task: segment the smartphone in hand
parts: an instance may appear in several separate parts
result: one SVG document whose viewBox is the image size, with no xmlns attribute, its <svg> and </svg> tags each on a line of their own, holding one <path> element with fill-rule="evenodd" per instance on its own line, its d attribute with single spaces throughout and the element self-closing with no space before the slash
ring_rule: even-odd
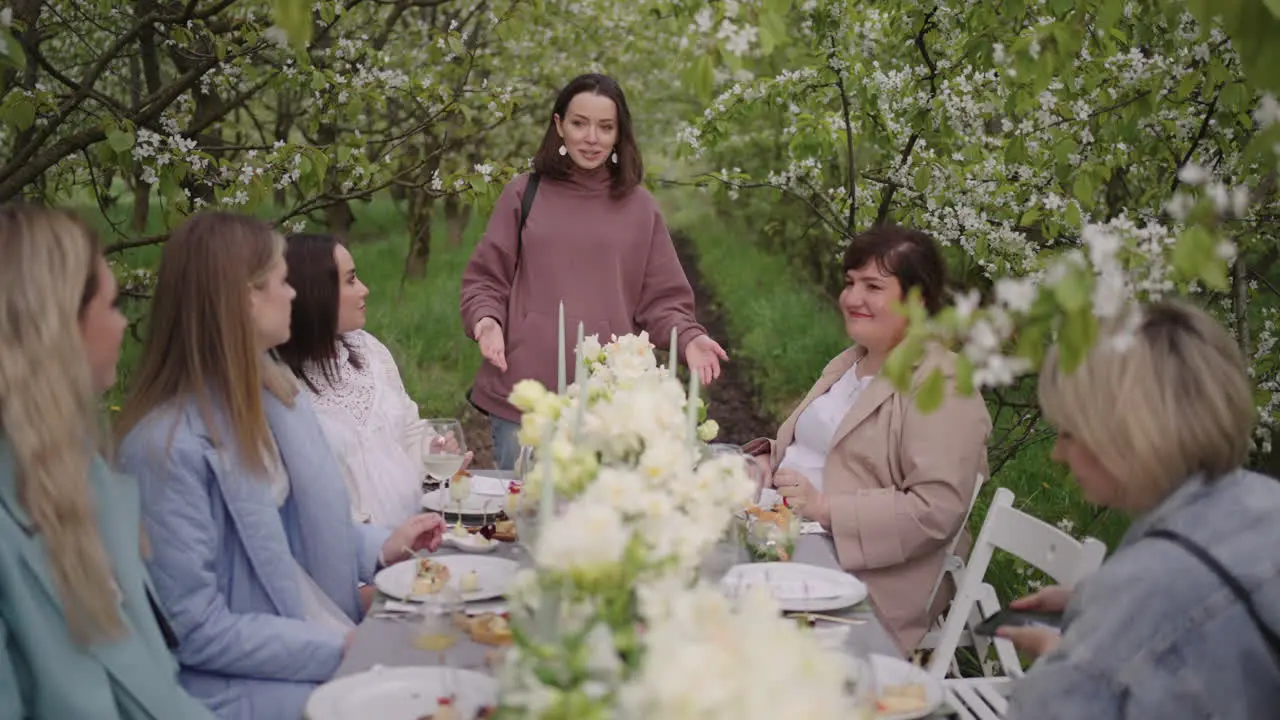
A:
<svg viewBox="0 0 1280 720">
<path fill-rule="evenodd" d="M 1020 611 L 1009 609 L 1003 609 L 984 619 L 973 631 L 977 635 L 994 636 L 998 628 L 1008 626 L 1021 626 L 1040 627 L 1053 630 L 1060 630 L 1063 618 L 1061 613 Z"/>
</svg>

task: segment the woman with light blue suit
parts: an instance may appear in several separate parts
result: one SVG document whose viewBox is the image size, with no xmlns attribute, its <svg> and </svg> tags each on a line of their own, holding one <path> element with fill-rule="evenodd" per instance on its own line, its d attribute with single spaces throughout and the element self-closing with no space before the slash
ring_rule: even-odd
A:
<svg viewBox="0 0 1280 720">
<path fill-rule="evenodd" d="M 221 718 L 241 720 L 299 718 L 310 692 L 335 673 L 363 610 L 357 592 L 358 581 L 370 581 L 377 567 L 439 544 L 444 524 L 437 515 L 417 515 L 393 531 L 352 522 L 343 479 L 310 405 L 287 371 L 267 353 L 288 338 L 293 290 L 287 285 L 283 238 L 266 224 L 247 217 L 212 212 L 191 218 L 169 238 L 163 254 L 142 365 L 120 419 L 120 464 L 141 481 L 146 528 L 154 547 L 149 565 L 160 598 L 180 641 L 181 683 Z"/>
<path fill-rule="evenodd" d="M 91 232 L 82 222 L 63 212 L 31 208 L 0 207 L 0 378 L 0 720 L 204 720 L 210 713 L 180 687 L 171 648 L 175 640 L 157 606 L 143 560 L 138 488 L 133 479 L 113 473 L 94 450 L 97 397 L 113 384 L 126 320 L 115 307 L 116 284 Z"/>
</svg>

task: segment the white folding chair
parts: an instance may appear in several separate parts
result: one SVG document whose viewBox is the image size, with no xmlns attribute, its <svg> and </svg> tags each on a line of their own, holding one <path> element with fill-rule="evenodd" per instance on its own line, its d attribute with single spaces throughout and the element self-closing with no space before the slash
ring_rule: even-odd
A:
<svg viewBox="0 0 1280 720">
<path fill-rule="evenodd" d="M 962 720 L 999 720 L 1005 716 L 1008 706 L 1007 697 L 1011 689 L 1011 680 L 1007 678 L 987 678 L 952 678 L 943 680 L 944 693 L 947 705 Z"/>
<path fill-rule="evenodd" d="M 1092 537 L 1079 541 L 1055 527 L 1013 507 L 1014 493 L 1001 487 L 996 492 L 970 556 L 961 582 L 946 618 L 936 647 L 928 665 L 929 674 L 941 679 L 946 676 L 962 634 L 971 624 L 972 618 L 988 615 L 1000 608 L 994 591 L 982 581 L 996 549 L 1008 552 L 1035 567 L 1061 585 L 1070 587 L 1099 567 L 1106 555 L 1106 545 Z M 1003 638 L 995 638 L 994 643 L 1000 663 L 1009 677 L 1019 677 L 1024 673 L 1013 645 Z"/>
<path fill-rule="evenodd" d="M 942 569 L 935 581 L 925 604 L 926 610 L 932 609 L 935 599 L 946 577 L 951 576 L 953 585 L 958 588 L 962 581 L 966 565 L 965 559 L 955 552 L 963 533 L 968 527 L 972 512 L 986 479 L 983 475 L 979 474 L 976 479 L 975 485 L 962 526 L 962 530 L 953 538 L 948 546 Z M 942 626 L 945 613 L 935 620 L 925 636 L 917 646 L 917 652 L 936 649 Z M 959 646 L 973 646 L 973 638 L 966 632 L 959 640 Z"/>
</svg>

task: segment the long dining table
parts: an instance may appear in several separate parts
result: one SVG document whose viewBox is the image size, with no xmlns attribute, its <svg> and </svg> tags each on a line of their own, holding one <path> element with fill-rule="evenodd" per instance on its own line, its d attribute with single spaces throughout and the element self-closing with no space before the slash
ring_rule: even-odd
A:
<svg viewBox="0 0 1280 720">
<path fill-rule="evenodd" d="M 376 665 L 391 666 L 435 665 L 440 663 L 441 653 L 420 650 L 412 643 L 413 621 L 406 617 L 392 617 L 382 611 L 389 598 L 379 593 L 364 620 L 358 627 L 352 645 L 335 676 L 340 677 L 365 671 Z M 865 601 L 852 607 L 823 614 L 848 620 L 850 624 L 816 621 L 818 627 L 841 626 L 849 628 L 844 641 L 848 649 L 902 658 L 896 644 Z M 794 561 L 838 570 L 834 547 L 829 536 L 813 534 L 798 537 Z M 487 671 L 486 657 L 493 648 L 473 641 L 465 635 L 444 653 L 445 662 L 453 667 Z M 517 546 L 503 542 L 491 555 L 510 559 L 524 566 L 529 562 L 529 554 Z M 467 610 L 502 609 L 501 602 L 480 602 Z M 437 554 L 454 554 L 456 550 L 443 546 Z"/>
</svg>

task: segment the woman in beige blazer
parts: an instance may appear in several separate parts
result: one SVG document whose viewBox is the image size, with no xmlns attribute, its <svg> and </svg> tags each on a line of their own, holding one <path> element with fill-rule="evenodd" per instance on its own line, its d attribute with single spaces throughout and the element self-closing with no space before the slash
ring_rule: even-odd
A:
<svg viewBox="0 0 1280 720">
<path fill-rule="evenodd" d="M 883 225 L 855 237 L 844 257 L 846 287 L 839 298 L 842 315 L 853 346 L 831 360 L 807 396 L 782 425 L 775 440 L 755 440 L 743 449 L 768 464 L 768 481 L 804 515 L 830 531 L 841 566 L 866 584 L 875 611 L 905 654 L 913 650 L 949 600 L 950 588 L 941 591 L 929 608 L 929 594 L 941 572 L 947 545 L 962 529 L 978 476 L 987 474 L 986 444 L 992 424 L 982 395 L 960 396 L 954 388 L 955 355 L 942 347 L 931 347 L 913 374 L 916 384 L 939 368 L 948 382 L 942 406 L 927 414 L 917 409 L 913 396 L 898 392 L 879 372 L 886 358 L 902 339 L 907 321 L 892 308 L 916 287 L 932 313 L 941 308 L 945 265 L 933 240 L 924 233 Z"/>
</svg>

